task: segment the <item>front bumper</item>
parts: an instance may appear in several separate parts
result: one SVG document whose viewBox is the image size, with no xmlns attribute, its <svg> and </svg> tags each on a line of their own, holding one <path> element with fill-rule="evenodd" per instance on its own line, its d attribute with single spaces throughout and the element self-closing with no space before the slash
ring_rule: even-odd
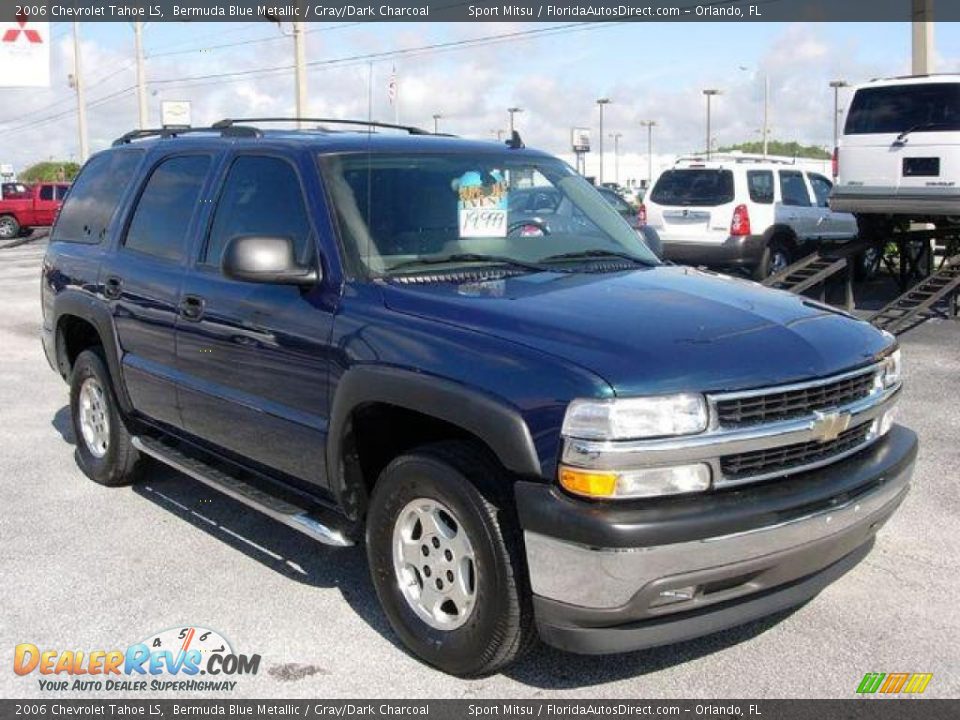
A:
<svg viewBox="0 0 960 720">
<path fill-rule="evenodd" d="M 690 241 L 673 240 L 663 230 L 660 234 L 664 258 L 673 262 L 690 265 L 703 265 L 715 267 L 754 267 L 760 262 L 765 244 L 763 236 L 756 235 L 744 236 L 729 236 L 720 242 Z"/>
<path fill-rule="evenodd" d="M 626 504 L 592 503 L 570 498 L 556 488 L 532 483 L 517 483 L 517 498 L 539 631 L 544 641 L 566 650 L 587 653 L 619 652 L 675 642 L 722 630 L 804 602 L 856 564 L 869 550 L 875 534 L 907 494 L 917 450 L 916 434 L 896 425 L 886 437 L 856 455 L 827 467 L 775 481 L 694 496 Z"/>
</svg>

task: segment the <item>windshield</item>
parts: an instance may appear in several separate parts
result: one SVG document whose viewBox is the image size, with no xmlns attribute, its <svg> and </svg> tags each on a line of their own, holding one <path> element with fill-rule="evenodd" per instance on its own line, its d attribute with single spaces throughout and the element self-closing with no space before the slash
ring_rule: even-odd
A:
<svg viewBox="0 0 960 720">
<path fill-rule="evenodd" d="M 960 83 L 925 83 L 860 89 L 856 93 L 851 104 L 844 130 L 845 134 L 889 134 L 910 131 L 916 132 L 933 131 L 960 131 Z"/>
<path fill-rule="evenodd" d="M 452 269 L 475 264 L 514 264 L 521 268 L 553 267 L 597 257 L 627 259 L 653 265 L 659 262 L 640 237 L 590 184 L 560 160 L 491 153 L 399 154 L 365 154 L 321 155 L 320 162 L 348 258 L 368 275 L 383 276 Z"/>
<path fill-rule="evenodd" d="M 731 170 L 705 169 L 675 169 L 666 171 L 661 175 L 651 193 L 650 200 L 659 205 L 702 206 L 715 206 L 732 202 L 734 198 L 734 187 L 733 176 Z"/>
</svg>

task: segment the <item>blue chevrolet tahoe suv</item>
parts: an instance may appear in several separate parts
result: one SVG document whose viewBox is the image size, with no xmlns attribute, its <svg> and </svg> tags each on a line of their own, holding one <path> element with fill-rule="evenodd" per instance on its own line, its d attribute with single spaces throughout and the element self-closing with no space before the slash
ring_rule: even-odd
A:
<svg viewBox="0 0 960 720">
<path fill-rule="evenodd" d="M 506 145 L 379 128 L 351 132 L 262 130 L 263 123 L 224 121 L 205 131 L 131 133 L 85 164 L 56 222 L 42 271 L 43 341 L 51 365 L 68 383 L 78 462 L 90 479 L 109 486 L 134 480 L 147 458 L 157 459 L 324 543 L 345 546 L 364 541 L 375 590 L 393 629 L 413 654 L 440 669 L 466 677 L 494 672 L 520 656 L 537 639 L 581 654 L 623 652 L 703 635 L 805 602 L 867 555 L 876 533 L 906 495 L 917 451 L 916 435 L 893 421 L 901 385 L 900 354 L 892 337 L 829 307 L 749 282 L 659 262 L 634 229 L 567 165 L 512 138 Z M 559 202 L 520 211 L 510 197 L 540 187 Z"/>
</svg>

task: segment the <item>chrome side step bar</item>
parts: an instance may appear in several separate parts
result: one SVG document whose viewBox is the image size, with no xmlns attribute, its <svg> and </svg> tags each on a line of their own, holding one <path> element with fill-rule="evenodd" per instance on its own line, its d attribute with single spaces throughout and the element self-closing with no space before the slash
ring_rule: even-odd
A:
<svg viewBox="0 0 960 720">
<path fill-rule="evenodd" d="M 269 494 L 212 466 L 192 458 L 161 442 L 150 438 L 139 436 L 132 438 L 132 445 L 138 450 L 228 496 L 315 540 L 328 545 L 340 547 L 353 546 L 354 542 L 340 531 L 326 525 L 305 509 Z"/>
</svg>

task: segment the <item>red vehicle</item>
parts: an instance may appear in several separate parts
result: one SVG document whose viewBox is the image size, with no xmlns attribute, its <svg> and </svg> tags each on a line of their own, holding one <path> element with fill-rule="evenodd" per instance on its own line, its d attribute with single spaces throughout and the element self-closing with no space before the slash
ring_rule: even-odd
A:
<svg viewBox="0 0 960 720">
<path fill-rule="evenodd" d="M 69 187 L 69 183 L 40 183 L 30 187 L 25 195 L 0 200 L 0 240 L 14 238 L 35 227 L 43 227 L 52 225 Z"/>
</svg>

